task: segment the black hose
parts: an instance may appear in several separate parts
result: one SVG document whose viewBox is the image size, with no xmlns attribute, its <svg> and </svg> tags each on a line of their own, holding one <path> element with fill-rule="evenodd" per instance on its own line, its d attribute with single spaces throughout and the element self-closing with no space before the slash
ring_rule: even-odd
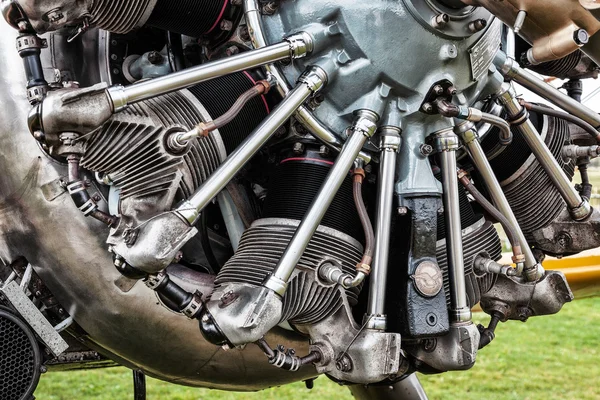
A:
<svg viewBox="0 0 600 400">
<path fill-rule="evenodd" d="M 535 104 L 529 103 L 523 100 L 519 100 L 520 104 L 528 110 L 533 112 L 550 116 L 558 118 L 563 119 L 576 125 L 580 127 L 590 134 L 596 141 L 600 142 L 600 133 L 593 126 L 579 118 L 571 114 L 562 111 L 540 106 Z"/>
</svg>

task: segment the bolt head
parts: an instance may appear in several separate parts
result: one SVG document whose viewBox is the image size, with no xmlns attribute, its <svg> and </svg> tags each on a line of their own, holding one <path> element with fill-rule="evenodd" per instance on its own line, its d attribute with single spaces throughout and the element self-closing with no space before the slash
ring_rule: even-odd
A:
<svg viewBox="0 0 600 400">
<path fill-rule="evenodd" d="M 398 215 L 403 216 L 407 215 L 408 213 L 408 208 L 404 206 L 399 206 L 397 210 Z"/>
<path fill-rule="evenodd" d="M 305 147 L 303 143 L 298 142 L 294 144 L 293 148 L 293 152 L 298 155 L 303 154 L 305 149 Z"/>
<path fill-rule="evenodd" d="M 588 32 L 584 29 L 579 29 L 574 32 L 573 37 L 574 40 L 577 45 L 582 46 L 588 43 L 589 41 L 589 36 Z"/>
<path fill-rule="evenodd" d="M 433 148 L 431 145 L 427 144 L 422 144 L 420 147 L 420 153 L 424 156 L 426 157 L 433 153 Z"/>
</svg>

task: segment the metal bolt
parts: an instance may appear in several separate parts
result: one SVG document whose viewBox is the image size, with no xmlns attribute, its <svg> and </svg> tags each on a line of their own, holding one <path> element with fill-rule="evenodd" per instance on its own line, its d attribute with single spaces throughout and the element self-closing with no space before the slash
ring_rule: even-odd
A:
<svg viewBox="0 0 600 400">
<path fill-rule="evenodd" d="M 324 157 L 327 157 L 330 153 L 330 149 L 326 146 L 322 145 L 324 146 L 320 146 L 319 150 L 319 154 Z"/>
<path fill-rule="evenodd" d="M 575 31 L 574 30 L 573 38 L 576 44 L 580 46 L 587 44 L 589 40 L 589 36 L 588 32 L 584 29 L 579 29 Z"/>
<path fill-rule="evenodd" d="M 433 111 L 433 105 L 429 103 L 424 103 L 422 106 L 422 111 L 424 111 L 426 113 L 432 113 Z"/>
<path fill-rule="evenodd" d="M 448 22 L 449 22 L 449 18 L 448 14 L 443 13 L 438 15 L 437 15 L 432 19 L 431 24 L 434 28 L 438 28 L 439 29 L 445 27 Z"/>
<path fill-rule="evenodd" d="M 468 26 L 469 31 L 473 33 L 476 33 L 484 29 L 487 25 L 487 21 L 484 19 L 478 19 L 476 20 L 471 22 Z"/>
<path fill-rule="evenodd" d="M 441 95 L 444 91 L 443 87 L 440 85 L 435 85 L 433 88 L 433 92 L 438 95 Z"/>
<path fill-rule="evenodd" d="M 448 86 L 447 93 L 451 96 L 453 96 L 457 94 L 457 90 L 454 86 L 450 86 L 449 88 Z"/>
<path fill-rule="evenodd" d="M 408 208 L 404 206 L 399 206 L 397 210 L 398 215 L 403 216 L 407 215 L 408 213 Z"/>
<path fill-rule="evenodd" d="M 227 56 L 231 56 L 235 55 L 239 53 L 239 48 L 236 46 L 231 46 L 226 49 L 226 54 Z"/>
<path fill-rule="evenodd" d="M 153 51 L 148 54 L 148 59 L 150 63 L 155 65 L 160 64 L 164 61 L 163 55 L 156 51 Z"/>
<path fill-rule="evenodd" d="M 64 15 L 58 8 L 50 11 L 45 15 L 46 19 L 51 23 L 55 23 L 62 19 Z"/>
<path fill-rule="evenodd" d="M 241 39 L 245 41 L 248 41 L 252 38 L 250 38 L 249 30 L 247 25 L 241 25 L 239 28 L 239 35 Z"/>
<path fill-rule="evenodd" d="M 298 142 L 294 144 L 293 149 L 294 154 L 299 155 L 304 153 L 305 148 L 304 144 Z"/>
<path fill-rule="evenodd" d="M 562 232 L 557 235 L 557 236 L 556 240 L 559 245 L 560 246 L 564 248 L 568 247 L 572 241 L 572 240 L 571 236 L 567 233 L 566 232 Z"/>
<path fill-rule="evenodd" d="M 420 147 L 420 153 L 424 156 L 426 157 L 433 153 L 433 148 L 431 145 L 427 144 L 422 144 Z"/>
<path fill-rule="evenodd" d="M 350 372 L 352 369 L 352 362 L 348 355 L 344 355 L 344 356 L 337 360 L 336 363 L 336 367 L 339 371 L 344 372 Z"/>
<path fill-rule="evenodd" d="M 518 309 L 518 316 L 520 320 L 524 322 L 532 315 L 532 311 L 528 308 L 524 307 L 522 307 Z"/>
<path fill-rule="evenodd" d="M 262 14 L 267 15 L 272 15 L 277 11 L 278 7 L 279 6 L 277 2 L 269 2 L 263 6 L 261 12 L 262 10 Z"/>
<path fill-rule="evenodd" d="M 110 56 L 111 60 L 116 61 L 118 58 L 119 57 L 115 54 L 113 54 Z"/>
<path fill-rule="evenodd" d="M 229 20 L 223 19 L 220 23 L 220 29 L 224 31 L 231 31 L 233 28 L 233 22 Z"/>
<path fill-rule="evenodd" d="M 95 202 L 97 202 L 101 201 L 101 196 L 99 194 L 95 194 L 92 198 Z"/>
</svg>

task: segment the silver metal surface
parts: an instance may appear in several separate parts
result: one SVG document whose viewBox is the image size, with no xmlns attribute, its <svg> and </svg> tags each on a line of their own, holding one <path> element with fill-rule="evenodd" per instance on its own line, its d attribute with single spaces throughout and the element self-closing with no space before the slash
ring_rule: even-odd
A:
<svg viewBox="0 0 600 400">
<path fill-rule="evenodd" d="M 540 136 L 532 122 L 527 118 L 524 122 L 516 125 L 516 127 L 520 132 L 540 164 L 543 167 L 572 212 L 573 217 L 577 220 L 586 219 L 592 210 L 586 200 L 582 199 L 580 195 L 572 185 L 569 179 Z M 515 118 L 523 114 L 523 106 L 519 103 L 513 86 L 509 83 L 504 83 L 498 94 L 498 99 L 505 109 L 510 118 Z"/>
<path fill-rule="evenodd" d="M 269 280 L 264 284 L 282 295 L 286 287 L 280 283 L 287 282 L 315 231 L 319 225 L 328 208 L 366 141 L 375 134 L 376 126 L 376 120 L 371 113 L 364 116 L 359 116 L 352 128 L 353 132 L 347 141 L 328 175 L 317 196 L 313 201 L 308 212 L 297 230 Z"/>
<path fill-rule="evenodd" d="M 12 281 L 2 286 L 0 290 L 4 297 L 25 320 L 42 341 L 55 356 L 62 354 L 69 346 L 45 317 L 27 296 L 22 289 L 16 282 Z"/>
<path fill-rule="evenodd" d="M 245 227 L 240 215 L 231 196 L 227 190 L 223 190 L 217 195 L 217 199 L 221 212 L 233 250 L 237 251 L 240 239 L 245 229 Z"/>
<path fill-rule="evenodd" d="M 383 130 L 381 144 L 382 150 L 380 164 L 379 184 L 377 193 L 378 201 L 375 223 L 376 229 L 372 272 L 370 276 L 369 287 L 369 299 L 367 308 L 368 328 L 375 329 L 385 329 L 385 325 L 380 322 L 385 320 L 385 294 L 387 286 L 387 278 L 393 203 L 397 153 L 401 143 L 398 128 Z M 377 322 L 377 328 L 372 325 Z"/>
<path fill-rule="evenodd" d="M 494 60 L 494 63 L 505 76 L 511 79 L 568 112 L 580 118 L 595 127 L 600 129 L 600 115 L 596 112 L 565 94 L 560 91 L 528 71 L 520 67 L 516 61 L 507 57 L 503 52 L 499 51 Z"/>
<path fill-rule="evenodd" d="M 302 104 L 322 86 L 311 86 L 301 80 L 298 84 L 255 130 L 244 142 L 237 147 L 219 167 L 208 180 L 203 183 L 188 200 L 185 204 L 179 206 L 177 210 L 191 225 L 197 218 L 198 214 L 227 184 L 250 159 L 284 123 L 296 110 Z M 326 81 L 326 76 L 317 68 L 309 70 L 307 76 L 314 77 L 323 85 Z"/>
<path fill-rule="evenodd" d="M 167 93 L 175 91 L 218 77 L 271 63 L 276 61 L 305 56 L 310 47 L 295 47 L 288 41 L 284 41 L 277 44 L 246 52 L 238 55 L 204 64 L 184 70 L 162 77 L 138 83 L 126 87 L 120 86 L 114 86 L 108 89 L 108 94 L 112 102 L 115 112 L 122 110 L 131 104 Z M 310 40 L 308 35 L 301 33 L 287 39 L 295 42 Z"/>
<path fill-rule="evenodd" d="M 437 142 L 443 142 L 440 155 L 442 175 L 444 212 L 446 231 L 446 241 L 450 279 L 451 319 L 456 322 L 462 322 L 471 320 L 471 312 L 467 300 L 462 242 L 462 236 L 457 174 L 456 151 L 459 141 L 452 128 L 434 134 Z"/>
</svg>

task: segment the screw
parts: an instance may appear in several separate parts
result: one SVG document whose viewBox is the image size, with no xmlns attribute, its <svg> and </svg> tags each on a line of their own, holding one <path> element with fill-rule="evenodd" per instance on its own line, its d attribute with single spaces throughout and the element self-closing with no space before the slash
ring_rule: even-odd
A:
<svg viewBox="0 0 600 400">
<path fill-rule="evenodd" d="M 113 54 L 110 56 L 111 60 L 116 61 L 118 58 L 119 57 L 115 54 Z"/>
<path fill-rule="evenodd" d="M 484 29 L 487 25 L 487 21 L 484 19 L 478 19 L 476 20 L 471 22 L 468 26 L 469 31 L 473 33 L 476 33 Z"/>
<path fill-rule="evenodd" d="M 439 29 L 445 27 L 448 22 L 449 22 L 449 18 L 448 14 L 443 13 L 438 15 L 437 15 L 432 19 L 431 24 L 434 28 L 438 28 Z"/>
<path fill-rule="evenodd" d="M 424 156 L 426 157 L 433 153 L 433 148 L 431 145 L 427 144 L 422 144 L 420 147 L 420 153 Z"/>
<path fill-rule="evenodd" d="M 229 20 L 223 19 L 220 23 L 220 29 L 224 31 L 231 31 L 233 28 L 233 22 Z"/>
<path fill-rule="evenodd" d="M 556 240 L 559 245 L 560 246 L 564 248 L 565 248 L 571 244 L 572 239 L 569 234 L 565 233 L 567 232 L 562 232 L 557 236 Z"/>
<path fill-rule="evenodd" d="M 588 32 L 584 29 L 579 29 L 575 31 L 574 30 L 573 38 L 576 44 L 580 46 L 587 44 L 589 40 L 589 36 Z"/>
<path fill-rule="evenodd" d="M 163 57 L 160 53 L 156 51 L 153 51 L 148 54 L 148 59 L 150 63 L 155 65 L 159 64 L 163 62 Z"/>
<path fill-rule="evenodd" d="M 443 87 L 440 85 L 435 85 L 433 88 L 433 92 L 438 95 L 441 95 L 444 91 Z"/>
<path fill-rule="evenodd" d="M 294 154 L 299 155 L 304 153 L 305 148 L 304 144 L 298 142 L 294 144 L 293 149 Z"/>
<path fill-rule="evenodd" d="M 239 53 L 239 50 L 237 46 L 231 46 L 226 49 L 226 54 L 227 56 L 231 56 L 235 55 Z"/>
<path fill-rule="evenodd" d="M 426 113 L 432 113 L 433 111 L 433 107 L 431 103 L 424 103 L 422 106 L 422 111 L 424 111 Z"/>
<path fill-rule="evenodd" d="M 407 215 L 408 213 L 408 208 L 404 206 L 399 206 L 397 210 L 398 215 L 403 216 Z"/>
<path fill-rule="evenodd" d="M 245 41 L 248 41 L 252 38 L 250 38 L 249 30 L 247 25 L 241 25 L 239 28 L 239 35 L 241 39 Z"/>
<path fill-rule="evenodd" d="M 352 362 L 350 358 L 346 355 L 344 355 L 344 356 L 337 360 L 336 363 L 336 367 L 339 371 L 344 372 L 350 372 L 352 369 Z"/>
<path fill-rule="evenodd" d="M 97 194 L 96 194 L 91 198 L 96 202 L 102 201 L 101 200 L 101 196 Z"/>
</svg>

